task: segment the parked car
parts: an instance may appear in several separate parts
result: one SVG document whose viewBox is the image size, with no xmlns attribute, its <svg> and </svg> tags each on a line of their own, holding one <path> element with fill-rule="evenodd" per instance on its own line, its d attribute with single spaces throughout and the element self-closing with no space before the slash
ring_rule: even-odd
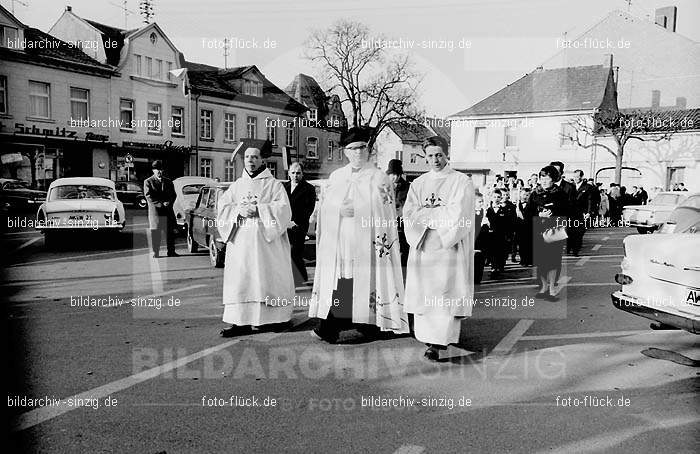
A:
<svg viewBox="0 0 700 454">
<path fill-rule="evenodd" d="M 185 221 L 188 251 L 192 253 L 196 253 L 200 247 L 208 248 L 211 265 L 220 268 L 224 266 L 225 262 L 225 241 L 220 236 L 217 227 L 217 203 L 219 198 L 228 188 L 231 183 L 221 183 L 213 182 L 200 188 L 199 193 L 194 208 L 190 209 Z"/>
<path fill-rule="evenodd" d="M 44 202 L 46 198 L 46 191 L 31 189 L 28 183 L 17 179 L 0 179 L 0 203 L 6 208 L 8 212 L 30 210 L 33 212 L 37 206 Z"/>
<path fill-rule="evenodd" d="M 636 227 L 639 233 L 650 233 L 659 228 L 668 218 L 672 210 L 681 203 L 688 197 L 688 193 L 678 192 L 660 192 L 646 205 L 629 205 L 624 207 L 622 215 L 624 221 L 628 222 L 631 226 Z"/>
<path fill-rule="evenodd" d="M 132 205 L 141 208 L 147 208 L 147 202 L 144 193 L 143 187 L 141 183 L 129 181 L 121 181 L 115 183 L 115 187 L 118 199 L 123 203 Z"/>
<path fill-rule="evenodd" d="M 59 178 L 50 184 L 45 202 L 40 206 L 37 212 L 36 229 L 45 234 L 45 244 L 50 246 L 56 239 L 57 235 L 63 232 L 78 231 L 104 231 L 119 232 L 125 227 L 125 213 L 123 205 L 117 196 L 114 182 L 105 178 L 91 177 Z"/>
<path fill-rule="evenodd" d="M 173 205 L 176 221 L 179 227 L 184 230 L 188 211 L 192 209 L 197 201 L 201 188 L 206 185 L 217 183 L 213 179 L 204 177 L 192 176 L 185 176 L 172 180 L 177 197 Z"/>
<path fill-rule="evenodd" d="M 693 210 L 695 218 L 689 222 L 677 223 L 674 233 L 654 235 L 631 235 L 624 238 L 625 256 L 621 264 L 622 272 L 615 276 L 616 282 L 622 285 L 622 289 L 611 294 L 613 305 L 618 309 L 659 322 L 651 327 L 657 329 L 678 328 L 700 335 L 700 231 L 697 227 L 700 217 L 700 210 Z"/>
<path fill-rule="evenodd" d="M 661 226 L 657 233 L 683 233 L 681 232 L 695 233 L 700 230 L 700 193 L 695 193 L 690 195 L 687 199 L 675 208 L 671 213 L 668 220 Z"/>
</svg>

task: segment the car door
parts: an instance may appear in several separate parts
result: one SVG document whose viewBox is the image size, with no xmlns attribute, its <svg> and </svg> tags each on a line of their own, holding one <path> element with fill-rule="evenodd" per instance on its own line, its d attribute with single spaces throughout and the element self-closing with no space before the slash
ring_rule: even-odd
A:
<svg viewBox="0 0 700 454">
<path fill-rule="evenodd" d="M 202 221 L 205 239 L 212 235 L 216 236 L 216 202 L 217 198 L 216 195 L 217 189 L 212 187 L 213 188 L 209 188 L 209 193 L 206 205 L 202 213 L 203 220 Z"/>
<path fill-rule="evenodd" d="M 205 245 L 204 216 L 210 192 L 209 188 L 205 186 L 200 190 L 200 194 L 195 207 L 192 211 L 192 217 L 191 226 L 193 238 L 198 244 Z"/>
</svg>

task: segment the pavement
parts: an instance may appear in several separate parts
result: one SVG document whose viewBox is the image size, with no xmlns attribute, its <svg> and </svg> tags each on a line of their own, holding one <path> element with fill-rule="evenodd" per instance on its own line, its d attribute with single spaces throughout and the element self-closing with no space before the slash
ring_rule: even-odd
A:
<svg viewBox="0 0 700 454">
<path fill-rule="evenodd" d="M 310 286 L 298 287 L 291 327 L 281 332 L 260 332 L 232 339 L 220 338 L 222 269 L 211 268 L 207 253 L 187 254 L 179 237 L 179 258 L 152 259 L 147 248 L 145 211 L 128 210 L 128 229 L 117 238 L 87 235 L 68 238 L 55 250 L 45 250 L 41 235 L 28 229 L 8 229 L 1 238 L 4 263 L 2 289 L 5 327 L 10 450 L 17 452 L 125 452 L 129 453 L 258 452 L 371 452 L 375 453 L 512 452 L 697 452 L 698 402 L 698 337 L 684 331 L 650 331 L 648 321 L 613 308 L 609 294 L 618 288 L 613 279 L 623 255 L 622 238 L 635 232 L 631 229 L 598 229 L 587 231 L 581 257 L 565 256 L 558 303 L 531 298 L 538 289 L 532 282 L 532 269 L 509 262 L 501 281 L 487 277 L 476 288 L 473 316 L 463 322 L 459 346 L 450 346 L 437 364 L 423 360 L 424 346 L 409 336 L 365 343 L 355 331 L 344 333 L 343 345 L 327 345 L 309 336 L 312 323 L 306 315 Z"/>
</svg>

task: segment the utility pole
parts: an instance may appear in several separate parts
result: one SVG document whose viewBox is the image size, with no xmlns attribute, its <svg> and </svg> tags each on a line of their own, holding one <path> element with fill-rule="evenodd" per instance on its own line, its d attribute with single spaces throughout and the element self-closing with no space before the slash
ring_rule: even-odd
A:
<svg viewBox="0 0 700 454">
<path fill-rule="evenodd" d="M 223 54 L 224 56 L 224 69 L 228 69 L 227 63 L 228 57 L 230 54 L 230 44 L 228 40 L 228 38 L 224 38 Z"/>
</svg>

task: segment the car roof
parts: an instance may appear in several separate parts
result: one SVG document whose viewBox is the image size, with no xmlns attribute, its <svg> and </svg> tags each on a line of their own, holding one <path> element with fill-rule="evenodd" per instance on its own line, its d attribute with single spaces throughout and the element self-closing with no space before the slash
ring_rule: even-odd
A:
<svg viewBox="0 0 700 454">
<path fill-rule="evenodd" d="M 113 189 L 115 187 L 115 183 L 111 180 L 105 178 L 95 177 L 69 177 L 67 178 L 60 178 L 54 181 L 50 184 L 49 189 L 59 186 L 81 184 L 92 185 L 107 186 Z"/>
<path fill-rule="evenodd" d="M 207 187 L 213 187 L 221 189 L 227 189 L 231 184 L 231 182 L 217 182 L 215 181 L 211 183 L 204 185 Z"/>
<path fill-rule="evenodd" d="M 173 185 L 177 188 L 183 187 L 187 185 L 196 184 L 210 184 L 216 181 L 208 177 L 194 176 L 183 176 L 173 180 Z"/>
</svg>

